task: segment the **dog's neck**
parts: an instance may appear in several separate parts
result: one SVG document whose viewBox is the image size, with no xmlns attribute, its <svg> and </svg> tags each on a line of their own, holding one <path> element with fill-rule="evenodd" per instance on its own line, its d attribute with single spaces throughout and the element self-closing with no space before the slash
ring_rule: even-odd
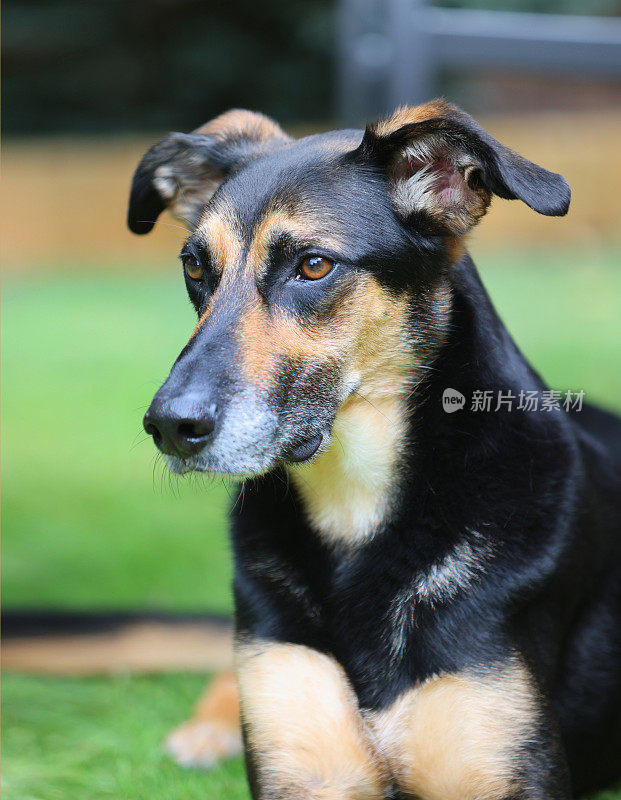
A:
<svg viewBox="0 0 621 800">
<path fill-rule="evenodd" d="M 443 413 L 441 402 L 444 388 L 471 384 L 474 388 L 486 386 L 493 377 L 505 389 L 536 388 L 543 385 L 518 350 L 496 312 L 469 256 L 465 256 L 452 270 L 450 291 L 452 312 L 445 315 L 446 325 L 441 336 L 433 336 L 438 347 L 427 351 L 427 358 L 413 369 L 412 392 L 376 395 L 362 391 L 352 395 L 337 414 L 329 446 L 309 463 L 295 466 L 290 471 L 311 527 L 329 544 L 360 545 L 381 532 L 396 514 L 407 486 L 415 482 L 418 466 L 426 470 L 441 458 L 451 458 L 442 450 L 448 448 L 455 432 L 465 426 L 464 418 Z M 499 415 L 490 415 L 484 424 L 503 425 Z"/>
<path fill-rule="evenodd" d="M 370 539 L 390 518 L 399 482 L 408 426 L 406 406 L 402 398 L 386 398 L 373 402 L 358 394 L 353 394 L 337 414 L 328 447 L 312 461 L 292 468 L 291 475 L 302 500 L 311 527 L 325 540 L 332 544 L 357 544 Z"/>
<path fill-rule="evenodd" d="M 337 413 L 327 447 L 308 463 L 291 467 L 290 471 L 311 527 L 328 543 L 334 545 L 357 545 L 369 540 L 389 523 L 398 507 L 403 481 L 408 481 L 413 443 L 413 418 L 416 414 L 417 391 L 426 381 L 432 363 L 446 340 L 450 325 L 451 291 L 446 279 L 441 279 L 435 287 L 427 292 L 422 303 L 412 299 L 397 323 L 387 321 L 365 340 L 364 368 L 355 377 L 360 390 L 352 392 Z"/>
</svg>

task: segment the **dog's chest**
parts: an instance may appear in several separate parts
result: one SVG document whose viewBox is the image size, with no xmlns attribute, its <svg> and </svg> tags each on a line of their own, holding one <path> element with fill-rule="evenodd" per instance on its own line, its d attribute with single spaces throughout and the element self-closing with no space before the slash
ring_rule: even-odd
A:
<svg viewBox="0 0 621 800">
<path fill-rule="evenodd" d="M 375 404 L 355 398 L 355 402 L 350 400 L 338 414 L 333 427 L 332 439 L 326 449 L 310 463 L 296 466 L 289 471 L 298 493 L 300 506 L 306 519 L 313 530 L 329 546 L 357 547 L 369 541 L 387 522 L 396 505 L 399 494 L 399 481 L 398 464 L 405 435 L 405 424 L 402 405 L 395 400 L 379 401 Z"/>
<path fill-rule="evenodd" d="M 346 673 L 362 705 L 374 706 L 398 694 L 400 688 L 414 680 L 422 681 L 438 670 L 449 669 L 452 663 L 437 660 L 443 635 L 440 629 L 443 615 L 430 614 L 422 595 L 428 582 L 427 572 L 415 573 L 408 577 L 390 575 L 389 564 L 382 564 L 370 553 L 367 557 L 337 558 L 331 553 L 306 551 L 297 558 L 272 555 L 253 562 L 250 567 L 253 576 L 261 580 L 261 598 L 249 598 L 249 602 L 262 609 L 268 606 L 275 610 L 270 628 L 263 617 L 255 631 L 258 635 L 284 641 L 307 642 L 333 655 Z M 423 643 L 437 641 L 433 660 Z"/>
</svg>

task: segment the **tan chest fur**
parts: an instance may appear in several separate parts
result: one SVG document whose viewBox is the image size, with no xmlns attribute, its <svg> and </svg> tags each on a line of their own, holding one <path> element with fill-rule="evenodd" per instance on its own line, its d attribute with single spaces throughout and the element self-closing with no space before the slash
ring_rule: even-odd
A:
<svg viewBox="0 0 621 800">
<path fill-rule="evenodd" d="M 388 515 L 398 480 L 397 464 L 401 451 L 405 427 L 404 416 L 400 403 L 391 399 L 380 400 L 372 404 L 364 399 L 355 396 L 340 411 L 335 423 L 330 448 L 313 461 L 290 470 L 294 482 L 303 499 L 305 511 L 313 527 L 330 543 L 356 545 L 370 538 Z"/>
</svg>

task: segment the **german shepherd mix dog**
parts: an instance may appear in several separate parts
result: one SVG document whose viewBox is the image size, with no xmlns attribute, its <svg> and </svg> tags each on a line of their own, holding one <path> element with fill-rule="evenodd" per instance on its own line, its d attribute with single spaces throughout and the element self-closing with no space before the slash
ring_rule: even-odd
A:
<svg viewBox="0 0 621 800">
<path fill-rule="evenodd" d="M 465 247 L 465 236 L 485 213 L 493 196 L 521 200 L 541 215 L 564 215 L 571 199 L 567 182 L 499 143 L 465 113 L 442 101 L 400 110 L 362 130 L 335 131 L 294 141 L 266 116 L 231 110 L 190 134 L 174 133 L 146 152 L 133 179 L 128 224 L 135 233 L 147 233 L 165 207 L 190 227 L 181 255 L 187 289 L 199 322 L 145 416 L 144 425 L 174 473 L 197 471 L 238 477 L 245 493 L 231 513 L 235 567 L 236 669 L 247 770 L 253 798 L 264 800 L 378 800 L 383 797 L 441 800 L 563 800 L 611 781 L 621 773 L 621 420 L 595 408 L 533 410 L 499 403 L 480 411 L 470 401 L 476 391 L 544 397 L 545 385 L 518 350 L 490 302 Z M 181 760 L 203 762 L 237 747 L 236 690 L 224 676 L 201 705 L 198 721 L 178 731 L 171 745 Z M 442 400 L 448 388 L 468 401 L 453 413 L 445 413 Z"/>
</svg>

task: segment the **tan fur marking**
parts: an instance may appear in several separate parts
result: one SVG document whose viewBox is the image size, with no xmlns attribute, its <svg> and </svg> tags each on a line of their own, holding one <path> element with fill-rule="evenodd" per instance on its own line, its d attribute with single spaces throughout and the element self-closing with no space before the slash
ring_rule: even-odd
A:
<svg viewBox="0 0 621 800">
<path fill-rule="evenodd" d="M 259 300 L 255 300 L 244 312 L 236 333 L 241 361 L 240 368 L 246 380 L 256 385 L 270 383 L 276 355 L 272 335 L 274 330 L 266 307 L 261 304 Z"/>
<path fill-rule="evenodd" d="M 211 267 L 215 273 L 220 275 L 220 281 L 236 279 L 236 269 L 241 263 L 243 248 L 243 243 L 236 216 L 233 210 L 224 204 L 218 210 L 206 212 L 199 224 L 197 231 L 201 234 L 210 253 L 211 261 Z M 190 341 L 194 338 L 205 322 L 211 315 L 214 305 L 214 295 L 209 301 L 194 330 L 190 337 Z"/>
<path fill-rule="evenodd" d="M 234 210 L 226 206 L 221 206 L 216 210 L 207 212 L 199 224 L 197 231 L 203 237 L 211 255 L 213 269 L 218 273 L 222 274 L 228 265 L 239 265 L 241 260 L 243 244 L 238 222 Z"/>
<path fill-rule="evenodd" d="M 279 357 L 321 359 L 337 353 L 338 341 L 330 343 L 329 331 L 312 331 L 307 327 L 303 328 L 285 314 L 270 315 L 267 308 L 257 295 L 244 312 L 237 334 L 242 362 L 241 367 L 245 377 L 255 383 L 269 384 L 274 365 Z M 309 220 L 307 225 L 304 214 L 292 215 L 277 209 L 268 212 L 260 222 L 251 242 L 247 253 L 243 254 L 243 244 L 234 211 L 224 207 L 208 212 L 197 229 L 204 237 L 212 256 L 214 269 L 221 274 L 222 283 L 242 281 L 242 272 L 253 284 L 260 275 L 265 264 L 269 243 L 278 232 L 284 231 L 304 240 L 317 233 Z M 322 236 L 322 244 L 337 250 L 340 241 L 334 236 Z M 196 335 L 211 312 L 211 303 L 199 321 L 192 335 Z"/>
<path fill-rule="evenodd" d="M 338 413 L 333 428 L 333 437 L 328 448 L 316 458 L 305 464 L 289 467 L 294 482 L 303 499 L 306 514 L 313 528 L 327 540 L 335 544 L 355 545 L 368 539 L 389 513 L 391 493 L 398 478 L 396 467 L 402 447 L 405 427 L 400 401 L 382 400 L 372 404 L 354 396 L 347 401 Z"/>
<path fill-rule="evenodd" d="M 375 135 L 382 137 L 391 135 L 404 126 L 410 124 L 423 122 L 434 118 L 453 115 L 450 105 L 441 100 L 435 100 L 431 102 L 414 107 L 410 106 L 401 106 L 395 110 L 391 116 L 380 120 L 371 126 Z"/>
<path fill-rule="evenodd" d="M 406 298 L 398 300 L 381 288 L 370 275 L 360 274 L 356 285 L 335 310 L 334 315 L 326 323 L 313 326 L 299 324 L 295 319 L 278 312 L 270 315 L 266 307 L 257 299 L 245 312 L 238 331 L 243 370 L 248 380 L 267 382 L 277 360 L 282 358 L 310 360 L 317 362 L 331 358 L 338 358 L 349 362 L 350 381 L 364 387 L 373 396 L 378 398 L 385 393 L 393 396 L 403 391 L 406 372 L 411 365 L 411 353 L 408 346 L 408 334 L 403 328 L 403 317 L 407 309 Z"/>
<path fill-rule="evenodd" d="M 215 677 L 199 700 L 195 712 L 195 719 L 206 721 L 216 722 L 233 730 L 238 730 L 240 719 L 239 700 L 236 677 L 232 670 L 221 673 Z"/>
<path fill-rule="evenodd" d="M 343 310 L 344 321 L 348 330 L 355 332 L 349 370 L 359 378 L 359 392 L 373 402 L 385 398 L 401 398 L 410 388 L 410 377 L 415 358 L 413 336 L 408 326 L 409 294 L 405 292 L 398 296 L 384 288 L 369 274 L 360 276 L 354 293 Z"/>
<path fill-rule="evenodd" d="M 290 220 L 280 211 L 266 213 L 255 230 L 254 235 L 249 248 L 249 261 L 252 265 L 253 270 L 256 274 L 260 274 L 267 258 L 268 252 L 268 247 L 271 239 L 278 228 L 282 228 L 284 223 Z"/>
<path fill-rule="evenodd" d="M 255 643 L 239 645 L 237 657 L 242 716 L 247 727 L 249 744 L 264 788 L 262 797 L 283 800 L 379 800 L 386 792 L 385 776 L 369 744 L 354 693 L 342 669 L 332 658 L 301 645 Z"/>
<path fill-rule="evenodd" d="M 277 312 L 272 315 L 259 300 L 255 300 L 245 311 L 236 334 L 238 339 L 241 358 L 241 368 L 246 379 L 269 389 L 275 377 L 274 372 L 275 366 L 280 358 L 301 359 L 321 361 L 337 350 L 318 332 L 314 332 L 308 328 L 304 330 L 296 321 L 284 314 Z"/>
<path fill-rule="evenodd" d="M 403 695 L 387 711 L 369 713 L 366 718 L 374 733 L 376 745 L 387 760 L 401 790 L 424 800 L 495 800 L 512 795 L 515 788 L 516 758 L 520 745 L 533 727 L 537 715 L 535 693 L 524 666 L 515 658 L 510 663 L 484 674 L 464 673 L 447 675 L 433 679 Z"/>
<path fill-rule="evenodd" d="M 449 265 L 456 265 L 464 255 L 466 251 L 466 243 L 463 236 L 452 236 L 447 239 L 447 245 L 449 256 Z"/>
<path fill-rule="evenodd" d="M 238 331 L 238 338 L 242 362 L 242 369 L 247 379 L 256 383 L 270 384 L 274 367 L 279 358 L 323 360 L 331 355 L 337 355 L 339 342 L 333 340 L 330 325 L 324 330 L 314 330 L 307 325 L 303 327 L 290 317 L 282 313 L 271 314 L 258 298 L 245 313 Z M 269 210 L 260 221 L 254 233 L 246 258 L 246 270 L 253 280 L 259 279 L 265 267 L 269 244 L 278 233 L 285 232 L 304 241 L 312 235 L 317 236 L 316 221 L 306 220 L 304 213 L 292 214 L 278 208 Z M 333 234 L 322 236 L 322 244 L 338 251 L 339 241 Z"/>
<path fill-rule="evenodd" d="M 224 139 L 234 136 L 243 136 L 256 141 L 265 141 L 275 138 L 288 139 L 287 135 L 277 123 L 263 114 L 242 109 L 232 109 L 211 120 L 199 128 L 194 132 L 209 135 L 216 135 Z"/>
</svg>

